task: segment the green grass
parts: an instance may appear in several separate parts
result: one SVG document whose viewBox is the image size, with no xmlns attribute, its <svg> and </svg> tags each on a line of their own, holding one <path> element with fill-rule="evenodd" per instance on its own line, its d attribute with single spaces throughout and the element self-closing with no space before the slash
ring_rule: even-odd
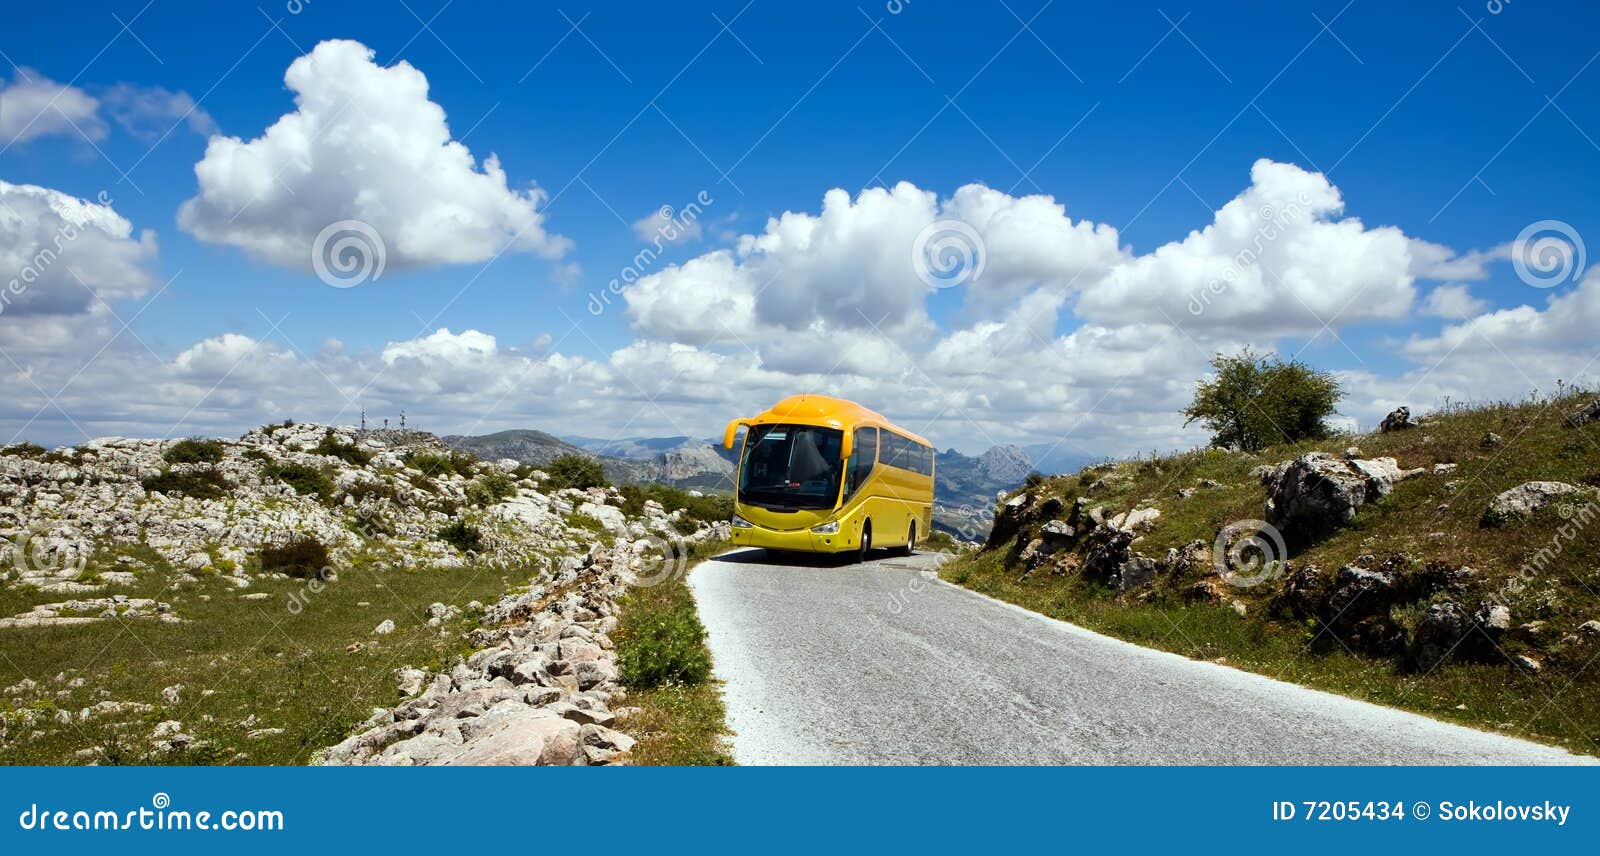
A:
<svg viewBox="0 0 1600 856">
<path fill-rule="evenodd" d="M 166 588 L 166 568 L 150 550 L 124 550 L 159 568 L 132 586 L 109 591 L 170 602 L 184 624 L 163 624 L 146 620 L 0 631 L 0 687 L 28 678 L 38 681 L 45 698 L 23 701 L 15 696 L 0 697 L 0 714 L 7 716 L 8 738 L 0 743 L 0 763 L 58 765 L 91 763 L 302 764 L 317 750 L 340 741 L 370 715 L 372 708 L 399 702 L 392 672 L 403 666 L 441 668 L 462 652 L 463 620 L 446 627 L 447 635 L 425 625 L 424 609 L 433 601 L 462 605 L 472 600 L 491 600 L 532 574 L 535 569 L 432 569 L 404 571 L 359 561 L 340 569 L 337 581 L 261 580 L 242 592 L 213 576 L 179 589 Z M 145 757 L 154 723 L 173 718 L 207 745 L 171 755 Z M 74 712 L 106 699 L 153 704 L 152 712 L 81 723 Z M 0 590 L 0 614 L 13 615 L 35 604 L 66 599 L 26 589 Z M 17 707 L 73 710 L 69 725 L 44 716 L 32 727 L 44 733 L 20 740 Z M 177 705 L 162 700 L 163 687 L 185 685 Z M 118 568 L 110 554 L 94 558 L 90 571 Z M 373 627 L 390 618 L 398 627 L 391 635 L 372 636 Z M 283 733 L 249 739 L 250 730 L 282 727 Z M 269 593 L 267 600 L 243 600 L 242 594 Z M 84 687 L 69 689 L 69 681 L 84 677 Z M 52 680 L 64 672 L 67 683 Z M 242 724 L 253 713 L 258 722 Z"/>
<path fill-rule="evenodd" d="M 1548 627 L 1542 636 L 1513 632 L 1500 642 L 1506 656 L 1528 651 L 1544 657 L 1545 668 L 1534 676 L 1503 662 L 1453 662 L 1426 674 L 1410 674 L 1398 660 L 1355 655 L 1317 626 L 1268 609 L 1282 580 L 1226 592 L 1248 608 L 1244 619 L 1227 606 L 1185 603 L 1182 594 L 1199 576 L 1163 577 L 1152 587 L 1122 596 L 1076 574 L 1022 576 L 1015 540 L 949 563 L 940 572 L 954 582 L 1037 611 L 1130 641 L 1400 708 L 1590 753 L 1600 753 L 1600 669 L 1590 669 L 1600 651 L 1597 641 L 1562 641 L 1586 620 L 1600 619 L 1600 524 L 1568 527 L 1560 560 L 1524 588 L 1507 596 L 1515 627 L 1538 619 Z M 1365 457 L 1392 456 L 1406 469 L 1455 462 L 1459 467 L 1449 475 L 1424 474 L 1399 483 L 1391 495 L 1362 508 L 1351 526 L 1289 554 L 1291 569 L 1314 563 L 1329 573 L 1364 556 L 1406 556 L 1413 567 L 1432 560 L 1479 570 L 1478 581 L 1459 599 L 1470 608 L 1504 587 L 1536 552 L 1547 547 L 1568 522 L 1553 510 L 1522 525 L 1493 530 L 1479 525 L 1484 510 L 1494 495 L 1533 479 L 1583 483 L 1600 472 L 1600 425 L 1567 428 L 1561 419 L 1589 396 L 1568 393 L 1549 399 L 1448 408 L 1417 429 L 1272 448 L 1254 456 L 1214 449 L 1147 457 L 1046 480 L 1037 492 L 1062 498 L 1068 510 L 1080 495 L 1114 513 L 1148 501 L 1164 514 L 1133 549 L 1159 560 L 1167 549 L 1198 539 L 1211 546 L 1220 529 L 1235 521 L 1264 518 L 1266 491 L 1248 471 L 1313 450 L 1338 454 L 1355 444 Z M 1413 625 L 1426 603 L 1398 607 L 1394 619 Z M 1504 446 L 1488 448 L 1480 441 L 1491 431 L 1505 438 Z M 1177 496 L 1181 488 L 1195 490 L 1186 500 Z"/>
<path fill-rule="evenodd" d="M 731 765 L 726 745 L 726 714 L 719 686 L 712 678 L 710 656 L 693 597 L 683 576 L 675 575 L 657 585 L 633 589 L 621 600 L 621 624 L 613 636 L 616 643 L 622 680 L 629 693 L 627 705 L 639 709 L 621 720 L 620 727 L 640 740 L 632 755 L 635 763 L 649 765 Z M 724 544 L 697 545 L 691 563 L 715 554 Z"/>
</svg>

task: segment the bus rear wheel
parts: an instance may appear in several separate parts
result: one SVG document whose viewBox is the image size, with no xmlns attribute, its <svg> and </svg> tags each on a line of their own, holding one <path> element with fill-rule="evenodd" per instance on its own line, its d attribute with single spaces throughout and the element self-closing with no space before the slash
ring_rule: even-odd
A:
<svg viewBox="0 0 1600 856">
<path fill-rule="evenodd" d="M 909 528 L 906 542 L 904 546 L 896 549 L 896 555 L 906 557 L 913 555 L 917 534 L 916 523 L 912 522 Z"/>
</svg>

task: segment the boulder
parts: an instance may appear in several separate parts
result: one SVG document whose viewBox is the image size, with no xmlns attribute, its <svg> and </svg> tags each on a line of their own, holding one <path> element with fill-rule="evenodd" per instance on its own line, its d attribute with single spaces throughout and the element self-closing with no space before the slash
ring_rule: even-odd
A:
<svg viewBox="0 0 1600 856">
<path fill-rule="evenodd" d="M 1401 599 L 1394 574 L 1384 570 L 1370 570 L 1352 565 L 1340 567 L 1334 578 L 1333 588 L 1327 599 L 1324 611 L 1326 622 L 1338 628 L 1349 628 L 1368 617 L 1384 615 Z"/>
<path fill-rule="evenodd" d="M 1132 557 L 1131 544 L 1134 537 L 1132 532 L 1106 525 L 1101 525 L 1092 530 L 1087 537 L 1083 561 L 1083 570 L 1089 577 L 1103 582 L 1114 583 L 1121 568 Z"/>
<path fill-rule="evenodd" d="M 1380 431 L 1385 433 L 1417 427 L 1419 423 L 1412 419 L 1410 409 L 1404 405 L 1390 412 L 1383 420 L 1380 426 Z"/>
<path fill-rule="evenodd" d="M 1524 521 L 1560 498 L 1579 493 L 1584 489 L 1567 483 L 1551 481 L 1533 481 L 1502 492 L 1491 501 L 1482 518 L 1482 526 L 1497 527 Z"/>
<path fill-rule="evenodd" d="M 1566 417 L 1565 424 L 1569 427 L 1576 427 L 1600 421 L 1600 398 L 1594 398 Z"/>
<path fill-rule="evenodd" d="M 485 727 L 478 730 L 456 751 L 438 758 L 434 763 L 453 766 L 502 766 L 569 765 L 582 763 L 584 756 L 580 748 L 580 725 L 547 709 L 527 707 L 519 702 L 511 701 L 501 705 L 512 705 Z"/>
<path fill-rule="evenodd" d="M 1430 606 L 1414 632 L 1410 653 L 1411 666 L 1420 671 L 1427 672 L 1437 667 L 1461 645 L 1474 627 L 1473 619 L 1460 604 L 1452 600 L 1445 600 Z"/>
<path fill-rule="evenodd" d="M 593 765 L 619 764 L 635 745 L 634 739 L 622 733 L 598 724 L 584 724 L 580 730 L 580 741 L 586 762 Z"/>
<path fill-rule="evenodd" d="M 1203 540 L 1196 539 L 1178 548 L 1173 548 L 1168 551 L 1165 562 L 1168 572 L 1178 576 L 1196 576 L 1210 574 L 1215 572 L 1210 545 Z"/>
<path fill-rule="evenodd" d="M 1275 468 L 1270 481 L 1267 505 L 1267 522 L 1280 530 L 1286 538 L 1303 541 L 1316 539 L 1350 523 L 1363 505 L 1389 494 L 1395 482 L 1420 472 L 1416 470 L 1401 470 L 1393 458 L 1344 460 L 1321 452 L 1313 452 Z"/>
<path fill-rule="evenodd" d="M 1329 581 L 1324 571 L 1316 565 L 1305 565 L 1289 573 L 1282 591 L 1274 601 L 1273 608 L 1286 610 L 1296 618 L 1307 619 L 1323 614 Z"/>
<path fill-rule="evenodd" d="M 1120 592 L 1126 592 L 1147 585 L 1155 579 L 1160 567 L 1156 560 L 1141 556 L 1133 556 L 1121 564 L 1112 576 L 1110 582 Z"/>
</svg>

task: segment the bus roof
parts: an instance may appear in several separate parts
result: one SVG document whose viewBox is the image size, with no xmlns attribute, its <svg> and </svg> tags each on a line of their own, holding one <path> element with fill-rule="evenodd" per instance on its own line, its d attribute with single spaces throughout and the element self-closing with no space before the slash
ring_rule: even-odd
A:
<svg viewBox="0 0 1600 856">
<path fill-rule="evenodd" d="M 932 444 L 920 436 L 896 425 L 881 414 L 849 400 L 821 395 L 803 394 L 785 398 L 768 410 L 750 419 L 740 421 L 750 424 L 786 423 L 816 425 L 848 430 L 858 427 L 874 426 L 889 429 L 932 449 Z"/>
</svg>

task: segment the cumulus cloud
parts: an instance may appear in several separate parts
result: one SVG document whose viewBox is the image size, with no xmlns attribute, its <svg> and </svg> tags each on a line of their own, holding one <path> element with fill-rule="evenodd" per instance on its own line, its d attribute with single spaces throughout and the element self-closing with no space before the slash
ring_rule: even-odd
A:
<svg viewBox="0 0 1600 856">
<path fill-rule="evenodd" d="M 1467 286 L 1462 284 L 1447 284 L 1435 287 L 1428 295 L 1422 306 L 1423 313 L 1431 316 L 1457 320 L 1469 318 L 1482 312 L 1488 306 L 1487 302 L 1473 296 Z"/>
<path fill-rule="evenodd" d="M 570 250 L 569 240 L 546 231 L 541 205 L 546 195 L 536 188 L 512 189 L 497 157 L 491 154 L 479 165 L 470 151 L 452 138 L 442 106 L 429 100 L 427 77 L 406 62 L 385 68 L 373 63 L 374 52 L 356 41 L 325 41 L 290 65 L 284 80 L 295 96 L 295 110 L 279 118 L 261 137 L 248 141 L 229 136 L 213 136 L 195 169 L 200 193 L 179 208 L 179 226 L 204 241 L 237 246 L 276 265 L 310 270 L 315 237 L 330 223 L 355 219 L 372 226 L 383 238 L 390 270 L 439 263 L 482 262 L 502 252 L 530 252 L 554 260 Z"/>
<path fill-rule="evenodd" d="M 82 313 L 94 309 L 100 302 L 139 296 L 151 288 L 157 249 L 155 234 L 147 229 L 135 236 L 132 224 L 113 210 L 108 200 L 91 202 L 49 188 L 0 182 L 0 273 L 6 277 L 0 295 L 0 317 Z"/>
<path fill-rule="evenodd" d="M 1216 212 L 1212 223 L 1182 239 L 1114 267 L 1105 278 L 1087 286 L 1076 311 L 1102 323 L 1163 322 L 1207 332 L 1246 326 L 1258 334 L 1277 335 L 1318 330 L 1325 324 L 1404 318 L 1415 298 L 1412 241 L 1395 227 L 1368 228 L 1356 217 L 1341 217 L 1345 205 L 1340 193 L 1322 174 L 1263 159 L 1252 165 L 1250 186 Z"/>
<path fill-rule="evenodd" d="M 23 142 L 50 135 L 80 135 L 92 141 L 104 138 L 108 129 L 98 113 L 99 102 L 81 88 L 51 80 L 35 70 L 18 68 L 10 83 L 0 81 L 0 145 Z"/>
</svg>

